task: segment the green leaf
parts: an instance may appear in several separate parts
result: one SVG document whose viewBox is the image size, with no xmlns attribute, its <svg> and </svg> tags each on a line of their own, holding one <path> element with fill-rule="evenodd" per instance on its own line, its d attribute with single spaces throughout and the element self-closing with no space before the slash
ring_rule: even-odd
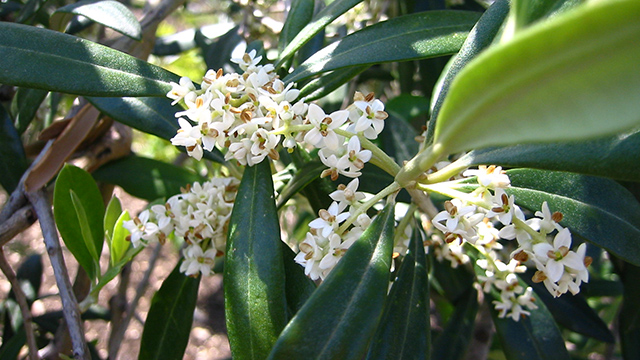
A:
<svg viewBox="0 0 640 360">
<path fill-rule="evenodd" d="M 161 198 L 167 198 L 181 192 L 181 188 L 194 182 L 201 182 L 205 180 L 202 176 L 189 171 L 184 168 L 153 159 L 132 155 L 106 164 L 93 172 L 93 176 L 96 180 L 120 186 L 131 195 L 151 201 Z"/>
<path fill-rule="evenodd" d="M 385 127 L 380 136 L 385 153 L 401 165 L 405 160 L 409 160 L 418 152 L 419 144 L 415 139 L 418 134 L 410 124 L 394 111 L 387 108 L 386 110 L 389 115 L 385 121 Z"/>
<path fill-rule="evenodd" d="M 497 335 L 505 355 L 508 360 L 566 360 L 571 359 L 564 343 L 561 333 L 551 315 L 537 295 L 533 293 L 538 308 L 530 311 L 530 316 L 525 317 L 515 321 L 511 318 L 499 318 L 498 313 L 491 304 L 490 307 Z M 493 295 L 487 294 L 488 299 L 492 301 L 498 300 Z"/>
<path fill-rule="evenodd" d="M 432 347 L 431 360 L 455 360 L 464 359 L 472 339 L 475 326 L 475 321 L 479 307 L 477 290 L 472 287 L 468 287 L 466 292 L 453 303 L 454 307 L 454 311 L 452 315 L 449 319 L 444 329 L 435 340 Z"/>
<path fill-rule="evenodd" d="M 275 66 L 277 70 L 287 59 L 299 50 L 305 44 L 324 29 L 329 24 L 341 15 L 361 2 L 363 0 L 334 0 L 328 5 L 314 16 L 314 18 L 304 26 L 279 55 L 278 61 Z"/>
<path fill-rule="evenodd" d="M 8 193 L 12 193 L 19 183 L 21 177 L 28 167 L 28 164 L 20 136 L 13 124 L 9 115 L 5 110 L 3 106 L 0 106 L 0 172 L 3 176 L 0 176 L 0 184 Z"/>
<path fill-rule="evenodd" d="M 316 289 L 315 283 L 308 277 L 304 273 L 304 268 L 294 261 L 296 255 L 290 247 L 283 242 L 282 241 L 283 262 L 284 260 L 286 294 L 287 304 L 289 310 L 292 316 L 300 309 Z"/>
<path fill-rule="evenodd" d="M 434 136 L 434 151 L 442 155 L 491 146 L 525 143 L 581 140 L 614 134 L 636 127 L 640 118 L 640 102 L 628 95 L 636 92 L 640 85 L 640 72 L 636 71 L 640 58 L 640 48 L 636 45 L 640 34 L 640 2 L 633 0 L 615 0 L 592 3 L 537 24 L 519 32 L 509 41 L 490 48 L 467 65 L 456 77 L 444 102 L 437 120 Z"/>
<path fill-rule="evenodd" d="M 507 193 L 515 195 L 516 203 L 532 211 L 539 211 L 543 202 L 547 201 L 551 212 L 560 211 L 563 215 L 562 224 L 594 244 L 633 264 L 640 264 L 640 249 L 637 245 L 640 234 L 640 205 L 631 193 L 613 180 L 562 172 L 555 172 L 526 169 L 508 170 L 512 186 L 506 189 Z"/>
<path fill-rule="evenodd" d="M 450 64 L 442 74 L 436 85 L 433 94 L 431 109 L 431 119 L 427 128 L 427 143 L 430 143 L 433 135 L 435 121 L 444 101 L 454 79 L 463 68 L 482 51 L 490 45 L 501 28 L 503 23 L 509 12 L 509 0 L 497 0 L 486 10 L 471 31 L 458 53 L 450 60 Z"/>
<path fill-rule="evenodd" d="M 291 6 L 288 13 L 282 30 L 279 37 L 278 48 L 281 52 L 291 41 L 312 19 L 315 6 L 315 0 L 295 0 L 291 2 Z"/>
<path fill-rule="evenodd" d="M 428 359 L 431 346 L 429 309 L 430 309 L 428 272 L 422 234 L 417 227 L 415 227 L 408 251 L 398 271 L 397 277 L 390 291 L 380 323 L 370 346 L 367 359 Z"/>
<path fill-rule="evenodd" d="M 369 64 L 364 66 L 355 66 L 336 70 L 312 80 L 301 89 L 299 97 L 305 99 L 305 101 L 310 101 L 322 98 L 331 93 L 365 70 L 369 68 Z"/>
<path fill-rule="evenodd" d="M 176 112 L 181 111 L 181 108 L 172 106 L 170 100 L 166 98 L 158 97 L 85 97 L 88 101 L 103 113 L 109 116 L 119 122 L 146 133 L 168 140 L 175 136 L 179 127 L 175 114 Z M 225 163 L 224 156 L 215 148 L 213 152 L 205 151 L 203 157 L 210 160 L 220 163 Z M 181 151 L 185 151 L 183 147 L 178 147 Z"/>
<path fill-rule="evenodd" d="M 51 16 L 50 21 L 50 28 L 62 32 L 74 16 L 83 16 L 123 34 L 136 40 L 141 40 L 142 36 L 142 30 L 140 24 L 135 16 L 126 6 L 119 2 L 111 0 L 84 0 L 76 3 L 67 5 L 57 9 Z"/>
<path fill-rule="evenodd" d="M 636 166 L 636 159 L 640 158 L 640 128 L 629 133 L 592 140 L 577 142 L 550 144 L 522 144 L 510 146 L 489 148 L 472 151 L 458 160 L 461 169 L 472 165 L 489 164 L 497 164 L 510 167 L 523 167 L 550 170 L 565 171 L 632 181 L 640 181 L 640 167 Z"/>
<path fill-rule="evenodd" d="M 311 183 L 320 178 L 321 173 L 327 167 L 319 161 L 314 161 L 312 162 L 308 162 L 298 169 L 296 171 L 292 178 L 285 186 L 280 193 L 277 203 L 277 207 L 278 209 L 282 208 L 290 198 L 307 187 Z"/>
<path fill-rule="evenodd" d="M 265 359 L 287 321 L 287 307 L 285 291 L 285 275 L 278 217 L 274 199 L 274 192 L 271 174 L 270 161 L 264 161 L 251 167 L 245 168 L 230 219 L 229 232 L 224 270 L 224 287 L 226 322 L 233 359 Z"/>
<path fill-rule="evenodd" d="M 385 110 L 393 112 L 397 116 L 404 121 L 409 122 L 414 118 L 428 113 L 430 104 L 428 100 L 421 96 L 406 94 L 402 94 L 391 99 L 385 103 Z"/>
<path fill-rule="evenodd" d="M 139 359 L 143 360 L 162 359 L 179 359 L 183 358 L 192 325 L 200 281 L 200 277 L 188 277 L 180 272 L 180 263 L 178 263 L 172 272 L 163 282 L 161 287 L 152 298 L 151 305 L 144 327 L 140 348 Z"/>
<path fill-rule="evenodd" d="M 122 213 L 122 207 L 119 198 L 114 195 L 111 199 L 107 205 L 103 222 L 105 232 L 105 236 L 109 245 L 110 246 L 114 231 L 114 227 L 118 219 Z"/>
<path fill-rule="evenodd" d="M 165 96 L 171 89 L 170 81 L 179 82 L 178 76 L 166 70 L 123 53 L 81 38 L 35 27 L 0 21 L 0 57 L 4 59 L 0 68 L 0 83 L 89 96 Z M 69 75 L 69 70 L 73 70 L 73 76 Z"/>
<path fill-rule="evenodd" d="M 43 90 L 26 88 L 18 88 L 11 104 L 11 111 L 18 133 L 22 134 L 27 128 L 36 115 L 40 105 L 47 96 L 48 92 Z"/>
<path fill-rule="evenodd" d="M 92 237 L 91 228 L 87 218 L 87 215 L 81 201 L 76 193 L 71 188 L 69 192 L 75 212 L 82 236 L 83 241 L 84 240 L 86 247 L 93 259 L 96 267 L 99 267 L 99 260 L 100 254 L 98 254 Z"/>
<path fill-rule="evenodd" d="M 568 293 L 558 298 L 553 297 L 542 283 L 535 283 L 531 280 L 535 272 L 532 268 L 520 277 L 531 287 L 532 287 L 559 325 L 570 330 L 593 338 L 599 341 L 614 343 L 615 341 L 614 337 L 607 325 L 589 305 L 581 292 L 575 295 Z"/>
<path fill-rule="evenodd" d="M 391 257 L 393 248 L 393 232 L 394 226 L 393 203 L 390 202 L 346 253 L 341 260 L 282 332 L 268 359 L 361 359 L 366 352 L 368 342 L 374 333 L 380 318 L 386 297 L 390 274 Z"/>
<path fill-rule="evenodd" d="M 462 45 L 469 31 L 481 15 L 475 12 L 451 11 L 429 11 L 402 16 L 375 24 L 349 35 L 314 54 L 282 81 L 289 82 L 299 81 L 323 72 L 353 66 L 367 65 L 385 62 L 414 60 L 456 53 Z"/>
<path fill-rule="evenodd" d="M 619 316 L 619 329 L 622 353 L 625 359 L 634 359 L 640 357 L 640 342 L 637 341 L 640 336 L 640 309 L 637 302 L 640 301 L 640 288 L 638 284 L 640 280 L 640 267 L 627 263 L 623 263 L 619 271 L 624 287 L 624 294 L 623 301 Z"/>
<path fill-rule="evenodd" d="M 101 194 L 93 178 L 86 171 L 72 165 L 66 164 L 59 173 L 54 187 L 54 215 L 57 226 L 66 246 L 78 262 L 85 270 L 91 279 L 95 279 L 98 275 L 94 256 L 87 246 L 91 242 L 95 250 L 95 254 L 101 254 L 104 240 L 103 220 L 105 211 Z M 81 230 L 83 221 L 77 211 L 71 194 L 72 190 L 77 196 L 77 203 L 81 204 L 86 216 L 86 222 L 89 226 L 88 233 Z M 89 240 L 84 238 L 90 236 Z"/>
<path fill-rule="evenodd" d="M 111 266 L 116 267 L 116 265 L 124 259 L 130 247 L 131 242 L 126 239 L 130 234 L 128 230 L 124 228 L 123 223 L 132 219 L 127 211 L 123 211 L 117 219 L 113 227 L 113 236 L 110 245 L 110 261 Z"/>
</svg>

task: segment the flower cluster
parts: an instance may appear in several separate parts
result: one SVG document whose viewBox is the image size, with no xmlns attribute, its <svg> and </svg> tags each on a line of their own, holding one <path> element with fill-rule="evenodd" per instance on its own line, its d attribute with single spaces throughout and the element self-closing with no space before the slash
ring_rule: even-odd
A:
<svg viewBox="0 0 640 360">
<path fill-rule="evenodd" d="M 382 131 L 386 116 L 383 103 L 370 95 L 356 94 L 353 104 L 347 109 L 327 114 L 319 105 L 296 101 L 300 91 L 292 88 L 292 84 L 285 85 L 278 77 L 272 64 L 259 65 L 262 58 L 253 51 L 238 59 L 232 59 L 245 73 L 224 74 L 222 70 L 208 70 L 204 76 L 199 90 L 189 78 L 182 77 L 179 83 L 172 83 L 172 90 L 166 95 L 174 100 L 173 104 L 183 101 L 187 109 L 176 113 L 180 127 L 176 136 L 171 139 L 172 145 L 185 146 L 189 155 L 199 160 L 205 151 L 212 151 L 215 146 L 224 152 L 226 160 L 236 160 L 239 164 L 252 166 L 268 157 L 275 160 L 279 158 L 277 147 L 280 143 L 291 152 L 299 143 L 319 148 L 321 160 L 330 168 L 325 175 L 330 175 L 334 179 L 340 174 L 356 177 L 364 164 L 371 158 L 371 151 L 362 149 L 357 134 L 372 140 Z"/>
<path fill-rule="evenodd" d="M 228 223 L 235 198 L 238 184 L 238 180 L 234 178 L 215 178 L 202 184 L 196 182 L 181 193 L 170 198 L 162 205 L 154 205 L 142 212 L 132 220 L 124 222 L 124 226 L 131 234 L 129 238 L 134 247 L 146 246 L 151 243 L 156 242 L 164 243 L 166 239 L 172 232 L 177 236 L 184 238 L 187 245 L 183 250 L 184 260 L 179 270 L 190 276 L 198 274 L 209 275 L 213 273 L 213 267 L 216 257 L 222 256 L 225 252 Z"/>
<path fill-rule="evenodd" d="M 524 213 L 516 203 L 514 195 L 508 195 L 505 190 L 510 186 L 510 178 L 499 166 L 482 166 L 478 169 L 464 171 L 463 177 L 476 176 L 478 187 L 469 194 L 454 191 L 447 193 L 453 197 L 460 195 L 445 203 L 445 210 L 437 214 L 432 220 L 432 225 L 443 233 L 442 240 L 437 237 L 432 238 L 438 258 L 449 260 L 453 267 L 469 261 L 469 257 L 465 252 L 464 243 L 470 243 L 486 258 L 475 263 L 485 271 L 485 276 L 479 277 L 485 292 L 490 292 L 492 288 L 500 292 L 500 300 L 494 302 L 502 317 L 508 316 L 516 320 L 521 316 L 530 314 L 526 309 L 536 309 L 530 288 L 524 288 L 520 285 L 515 274 L 523 272 L 525 267 L 519 265 L 527 263 L 536 267 L 537 271 L 532 280 L 536 282 L 543 282 L 549 292 L 556 297 L 569 291 L 574 294 L 578 293 L 580 284 L 588 281 L 589 274 L 587 268 L 591 261 L 585 254 L 587 245 L 581 244 L 576 251 L 571 250 L 571 233 L 558 223 L 563 219 L 560 212 L 551 213 L 547 203 L 543 202 L 541 210 L 534 213 L 534 217 L 526 219 Z M 503 249 L 498 239 L 509 240 L 516 240 L 517 245 L 509 255 L 509 260 L 505 263 L 500 258 L 499 251 Z M 452 181 L 448 183 L 439 183 L 438 187 L 449 186 L 453 189 L 460 182 Z M 493 224 L 500 227 L 499 231 Z"/>
<path fill-rule="evenodd" d="M 319 210 L 319 217 L 309 223 L 310 231 L 306 234 L 306 238 L 299 244 L 299 252 L 294 260 L 305 267 L 305 274 L 314 280 L 324 279 L 344 255 L 349 247 L 355 242 L 369 225 L 372 220 L 367 214 L 361 214 L 357 216 L 350 229 L 338 234 L 339 226 L 352 216 L 361 204 L 360 201 L 365 198 L 365 194 L 357 191 L 359 181 L 356 177 L 347 185 L 339 185 L 337 190 L 331 193 L 330 197 L 334 200 L 328 209 Z"/>
</svg>

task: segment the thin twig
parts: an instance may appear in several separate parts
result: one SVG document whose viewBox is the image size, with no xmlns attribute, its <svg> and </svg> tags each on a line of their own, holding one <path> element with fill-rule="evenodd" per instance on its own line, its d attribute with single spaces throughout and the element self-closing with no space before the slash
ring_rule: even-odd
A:
<svg viewBox="0 0 640 360">
<path fill-rule="evenodd" d="M 149 283 L 149 280 L 154 268 L 162 247 L 159 243 L 156 243 L 151 256 L 148 262 L 148 267 L 145 272 L 143 278 L 138 285 L 136 289 L 136 293 L 133 299 L 127 308 L 126 315 L 117 330 L 113 334 L 109 344 L 112 344 L 109 349 L 109 359 L 116 359 L 119 348 L 119 345 L 123 339 L 127 328 L 130 322 L 136 313 L 136 309 L 140 300 L 144 294 Z"/>
<path fill-rule="evenodd" d="M 25 230 L 35 222 L 36 218 L 31 205 L 26 205 L 15 212 L 11 217 L 0 223 L 0 247 L 3 246 L 20 233 Z"/>
<path fill-rule="evenodd" d="M 50 259 L 57 285 L 59 289 L 62 302 L 64 317 L 68 327 L 73 349 L 73 356 L 77 359 L 89 359 L 90 357 L 87 345 L 85 340 L 81 316 L 77 300 L 73 292 L 67 269 L 65 265 L 55 224 L 50 204 L 46 196 L 45 190 L 42 189 L 26 194 L 34 209 L 39 220 L 47 251 Z"/>
<path fill-rule="evenodd" d="M 39 359 L 38 354 L 38 348 L 36 342 L 32 324 L 32 316 L 28 302 L 15 273 L 6 259 L 2 247 L 0 247 L 0 268 L 7 278 L 10 283 L 21 312 L 23 320 L 23 326 L 29 351 L 29 359 L 34 360 Z"/>
</svg>

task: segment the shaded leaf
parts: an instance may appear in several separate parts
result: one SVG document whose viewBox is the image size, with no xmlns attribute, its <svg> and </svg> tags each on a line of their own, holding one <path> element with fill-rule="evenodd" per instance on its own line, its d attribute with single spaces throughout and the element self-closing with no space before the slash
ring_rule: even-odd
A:
<svg viewBox="0 0 640 360">
<path fill-rule="evenodd" d="M 301 168 L 297 169 L 291 180 L 287 183 L 280 193 L 278 198 L 277 205 L 278 210 L 285 205 L 287 201 L 297 193 L 303 190 L 310 184 L 316 180 L 319 179 L 322 172 L 327 167 L 319 161 L 306 162 Z"/>
<path fill-rule="evenodd" d="M 346 253 L 341 260 L 282 332 L 268 359 L 361 359 L 366 352 L 368 342 L 375 331 L 382 312 L 387 291 L 393 246 L 393 230 L 394 226 L 393 203 L 390 202 Z"/>
<path fill-rule="evenodd" d="M 393 110 L 387 108 L 386 110 L 389 116 L 385 120 L 385 127 L 380 136 L 385 153 L 395 160 L 396 163 L 402 164 L 405 160 L 409 160 L 418 152 L 419 144 L 415 139 L 418 134 L 405 119 L 400 116 Z"/>
<path fill-rule="evenodd" d="M 37 112 L 39 107 L 49 92 L 44 90 L 25 88 L 18 88 L 11 104 L 11 111 L 17 131 L 22 135 L 34 118 Z"/>
<path fill-rule="evenodd" d="M 619 329 L 622 353 L 625 359 L 634 359 L 640 357 L 640 342 L 637 341 L 640 337 L 640 309 L 637 302 L 640 301 L 640 288 L 638 284 L 640 280 L 640 267 L 627 263 L 623 263 L 619 272 L 624 288 L 624 294 L 623 301 L 619 316 Z"/>
<path fill-rule="evenodd" d="M 142 30 L 140 24 L 135 16 L 126 6 L 119 2 L 111 0 L 84 0 L 61 7 L 54 11 L 50 19 L 50 28 L 54 30 L 63 31 L 74 16 L 82 16 L 112 29 L 136 40 L 141 40 L 142 36 Z"/>
<path fill-rule="evenodd" d="M 0 106 L 0 172 L 3 174 L 0 177 L 0 184 L 8 193 L 12 193 L 19 183 L 20 179 L 27 168 L 28 164 L 20 136 L 13 124 L 9 115 L 5 110 L 3 106 Z"/>
<path fill-rule="evenodd" d="M 143 360 L 160 359 L 182 359 L 189 339 L 200 281 L 200 277 L 188 277 L 179 271 L 181 263 L 178 263 L 169 276 L 164 280 L 160 289 L 156 292 L 151 301 L 151 306 L 145 322 L 140 347 L 139 359 Z"/>
<path fill-rule="evenodd" d="M 413 232 L 408 251 L 398 271 L 398 275 L 390 291 L 380 323 L 369 348 L 367 359 L 429 359 L 431 347 L 430 334 L 430 321 L 429 312 L 430 308 L 428 271 L 422 235 L 416 226 Z"/>
<path fill-rule="evenodd" d="M 336 70 L 312 80 L 301 88 L 299 97 L 305 99 L 305 101 L 310 101 L 322 98 L 331 93 L 365 70 L 369 68 L 369 64 L 364 66 L 355 66 Z"/>
<path fill-rule="evenodd" d="M 54 190 L 54 215 L 57 226 L 66 246 L 87 273 L 91 279 L 95 279 L 98 275 L 99 268 L 87 246 L 92 243 L 97 255 L 101 253 L 104 240 L 103 220 L 105 211 L 101 194 L 93 178 L 85 171 L 72 165 L 67 164 L 63 168 L 57 178 Z M 75 193 L 84 210 L 86 217 L 86 222 L 89 227 L 88 234 L 81 230 L 81 221 L 71 196 L 71 192 Z M 85 236 L 91 236 L 87 240 Z"/>
<path fill-rule="evenodd" d="M 319 73 L 351 66 L 369 65 L 382 62 L 403 61 L 426 58 L 455 53 L 459 50 L 469 31 L 481 15 L 474 12 L 450 11 L 431 11 L 402 16 L 374 24 L 347 36 L 326 47 L 309 58 L 284 79 L 285 82 L 295 82 L 312 76 Z"/>
<path fill-rule="evenodd" d="M 282 247 L 285 275 L 285 286 L 287 305 L 291 315 L 292 316 L 300 309 L 316 289 L 315 283 L 308 277 L 304 273 L 304 268 L 299 264 L 294 261 L 296 255 L 289 246 L 282 242 Z"/>
<path fill-rule="evenodd" d="M 287 322 L 287 305 L 285 289 L 285 273 L 278 217 L 274 199 L 274 191 L 269 160 L 245 168 L 230 219 L 224 273 L 225 314 L 231 349 L 233 357 L 239 359 L 265 359 Z"/>
<path fill-rule="evenodd" d="M 275 65 L 276 69 L 280 67 L 287 59 L 299 50 L 305 44 L 324 29 L 329 24 L 341 15 L 361 2 L 363 0 L 334 0 L 314 16 L 312 20 L 304 26 L 279 55 L 278 61 Z"/>
<path fill-rule="evenodd" d="M 627 134 L 611 136 L 587 141 L 551 144 L 522 144 L 503 147 L 474 150 L 467 154 L 457 161 L 462 169 L 472 165 L 489 164 L 497 164 L 510 167 L 523 167 L 550 170 L 565 171 L 632 181 L 640 181 L 640 167 L 636 166 L 636 159 L 640 158 L 640 128 Z"/>
<path fill-rule="evenodd" d="M 163 96 L 172 89 L 169 81 L 178 82 L 180 77 L 168 71 L 123 53 L 87 40 L 45 29 L 6 22 L 0 22 L 0 57 L 4 59 L 0 68 L 0 83 L 89 96 Z M 68 69 L 73 69 L 73 76 L 69 76 Z"/>
<path fill-rule="evenodd" d="M 475 320 L 479 307 L 477 290 L 470 286 L 454 303 L 454 311 L 452 315 L 449 319 L 443 331 L 435 340 L 432 347 L 431 360 L 455 360 L 464 359 L 472 339 L 475 326 Z"/>
<path fill-rule="evenodd" d="M 522 143 L 582 140 L 626 131 L 639 123 L 640 103 L 627 95 L 635 92 L 640 85 L 640 72 L 635 71 L 640 60 L 640 49 L 637 45 L 637 39 L 640 35 L 640 2 L 633 0 L 618 0 L 590 4 L 529 27 L 517 33 L 511 40 L 488 49 L 466 66 L 455 79 L 443 104 L 435 128 L 434 149 L 441 154 L 492 146 Z M 608 89 L 605 93 L 593 89 Z"/>
<path fill-rule="evenodd" d="M 561 224 L 569 228 L 592 243 L 634 264 L 640 264 L 640 248 L 636 245 L 640 237 L 640 205 L 631 193 L 613 180 L 569 173 L 522 169 L 508 171 L 512 186 L 506 190 L 510 194 L 514 194 L 518 204 L 532 211 L 539 211 L 543 202 L 547 201 L 551 212 L 559 211 L 564 215 Z"/>
<path fill-rule="evenodd" d="M 281 52 L 291 41 L 312 19 L 315 6 L 315 0 L 295 0 L 291 2 L 291 6 L 288 13 L 282 30 L 279 37 L 278 48 Z"/>
<path fill-rule="evenodd" d="M 440 76 L 433 93 L 431 109 L 431 119 L 428 125 L 427 136 L 427 143 L 430 143 L 435 128 L 433 119 L 436 119 L 453 80 L 464 67 L 482 51 L 492 43 L 494 38 L 500 29 L 509 12 L 509 0 L 497 0 L 486 10 L 476 24 L 469 33 L 467 38 L 457 54 L 451 59 L 450 64 Z"/>
<path fill-rule="evenodd" d="M 195 182 L 202 182 L 206 179 L 199 175 L 180 167 L 157 160 L 132 155 L 127 157 L 110 162 L 102 166 L 93 172 L 93 176 L 96 180 L 120 186 L 131 195 L 151 201 L 161 198 L 167 198 L 173 195 L 180 193 L 182 187 Z M 127 174 L 135 174 L 135 176 L 125 175 Z"/>
</svg>

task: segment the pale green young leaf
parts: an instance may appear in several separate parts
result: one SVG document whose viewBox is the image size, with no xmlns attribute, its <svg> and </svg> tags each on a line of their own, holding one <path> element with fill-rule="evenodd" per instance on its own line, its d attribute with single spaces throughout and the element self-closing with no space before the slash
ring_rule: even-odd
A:
<svg viewBox="0 0 640 360">
<path fill-rule="evenodd" d="M 130 217 L 128 211 L 123 211 L 119 216 L 113 226 L 113 234 L 110 245 L 110 257 L 112 266 L 116 266 L 125 256 L 130 247 L 131 242 L 126 239 L 130 234 L 128 230 L 124 228 L 123 223 L 132 219 Z"/>
<path fill-rule="evenodd" d="M 94 265 L 98 263 L 100 254 L 98 254 L 92 237 L 91 228 L 88 222 L 87 215 L 81 201 L 76 193 L 71 188 L 69 192 L 78 222 L 81 233 L 87 249 L 92 257 L 94 261 Z"/>
<path fill-rule="evenodd" d="M 111 199 L 107 205 L 106 209 L 103 223 L 105 232 L 105 236 L 108 244 L 110 245 L 113 234 L 114 227 L 116 223 L 122 212 L 122 207 L 119 198 L 114 195 Z"/>
<path fill-rule="evenodd" d="M 614 0 L 589 3 L 574 10 L 536 24 L 518 33 L 509 41 L 495 46 L 480 55 L 463 69 L 454 81 L 437 120 L 434 137 L 434 151 L 443 155 L 481 147 L 521 143 L 573 141 L 614 134 L 637 126 L 640 121 L 640 102 L 633 96 L 640 87 L 640 73 L 636 70 L 640 59 L 640 48 L 637 43 L 640 33 L 640 2 L 633 0 Z"/>
</svg>

